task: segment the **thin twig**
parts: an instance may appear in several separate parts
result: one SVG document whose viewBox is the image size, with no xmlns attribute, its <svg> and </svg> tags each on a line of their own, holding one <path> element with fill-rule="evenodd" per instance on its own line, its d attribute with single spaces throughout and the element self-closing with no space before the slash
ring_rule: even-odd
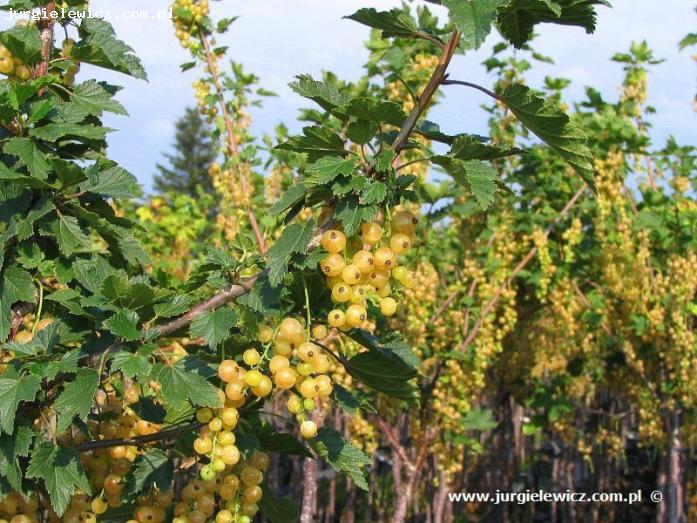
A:
<svg viewBox="0 0 697 523">
<path fill-rule="evenodd" d="M 84 452 L 92 450 L 121 446 L 141 446 L 148 443 L 173 438 L 185 431 L 190 430 L 197 430 L 205 424 L 198 422 L 193 422 L 168 429 L 151 434 L 129 438 L 120 438 L 97 440 L 88 441 L 78 445 L 74 448 L 79 452 Z"/>
<path fill-rule="evenodd" d="M 433 323 L 437 318 L 439 318 L 444 311 L 463 290 L 458 288 L 451 292 L 444 301 L 438 309 L 429 319 L 429 324 Z"/>
<path fill-rule="evenodd" d="M 433 96 L 441 83 L 445 78 L 445 73 L 454 54 L 457 48 L 461 35 L 458 31 L 454 31 L 444 48 L 438 64 L 434 70 L 419 99 L 405 121 L 393 145 L 393 149 L 398 153 L 404 148 L 420 117 L 426 109 Z"/>
<path fill-rule="evenodd" d="M 403 445 L 401 445 L 397 437 L 393 428 L 386 421 L 379 417 L 376 417 L 376 421 L 378 426 L 385 436 L 390 446 L 399 457 L 407 468 L 413 469 L 414 465 L 408 455 Z"/>
<path fill-rule="evenodd" d="M 508 278 L 499 286 L 491 299 L 482 310 L 478 319 L 466 338 L 460 346 L 460 350 L 464 350 L 470 345 L 477 335 L 482 325 L 484 320 L 497 304 L 503 292 L 534 257 L 538 250 L 535 245 L 527 254 L 515 267 Z M 587 186 L 583 185 L 572 197 L 547 228 L 544 234 L 544 238 L 547 238 L 556 224 L 560 222 L 586 190 Z"/>
<path fill-rule="evenodd" d="M 327 343 L 325 339 L 323 342 L 318 341 L 317 339 L 312 342 L 319 346 L 329 353 L 335 360 L 345 366 L 348 361 L 340 355 L 331 350 L 325 343 Z"/>
<path fill-rule="evenodd" d="M 201 39 L 203 46 L 209 71 L 214 82 L 220 105 L 223 118 L 225 123 L 230 151 L 235 160 L 239 162 L 239 151 L 237 141 L 235 137 L 233 124 L 224 96 L 224 90 L 216 69 L 216 65 L 210 48 L 210 44 L 206 35 L 202 35 Z M 242 172 L 238 168 L 238 174 L 240 186 L 246 202 L 246 210 L 250 224 L 256 239 L 257 244 L 262 255 L 266 252 L 265 242 L 249 200 L 250 195 L 245 178 Z"/>
<path fill-rule="evenodd" d="M 498 95 L 492 91 L 481 86 L 480 85 L 465 81 L 453 80 L 445 79 L 440 83 L 443 85 L 459 85 L 473 88 L 480 91 L 497 100 L 503 103 L 506 103 L 505 99 Z"/>
<path fill-rule="evenodd" d="M 403 164 L 401 164 L 395 168 L 396 172 L 411 165 L 422 162 L 430 161 L 433 157 L 421 157 L 423 158 L 418 158 L 414 160 L 412 160 Z"/>
<path fill-rule="evenodd" d="M 184 314 L 164 324 L 159 325 L 146 332 L 149 338 L 151 336 L 160 337 L 170 334 L 184 327 L 189 324 L 198 316 L 204 312 L 216 310 L 226 304 L 251 291 L 253 285 L 266 271 L 261 272 L 232 285 L 226 289 L 217 293 L 211 297 L 195 306 Z"/>
<path fill-rule="evenodd" d="M 428 41 L 432 43 L 441 49 L 445 49 L 445 43 L 439 38 L 433 35 L 427 33 L 423 31 L 419 31 L 415 33 L 414 32 L 414 36 Z"/>
<path fill-rule="evenodd" d="M 144 332 L 144 337 L 150 339 L 168 335 L 184 327 L 190 323 L 203 312 L 214 311 L 221 307 L 250 292 L 255 282 L 269 272 L 266 269 L 254 275 L 239 282 L 233 284 L 225 290 L 220 291 L 209 298 L 201 302 L 182 315 L 166 323 L 157 326 Z M 334 221 L 330 220 L 321 227 L 319 227 L 308 246 L 308 252 L 310 252 L 318 247 L 320 243 L 322 233 L 326 230 L 332 227 Z"/>
</svg>

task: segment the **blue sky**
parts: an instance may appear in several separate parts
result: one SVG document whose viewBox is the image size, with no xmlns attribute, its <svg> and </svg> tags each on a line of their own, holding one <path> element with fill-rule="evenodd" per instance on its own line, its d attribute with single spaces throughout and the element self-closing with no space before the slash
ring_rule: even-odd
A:
<svg viewBox="0 0 697 523">
<path fill-rule="evenodd" d="M 530 85 L 540 87 L 546 75 L 563 76 L 574 80 L 566 101 L 581 99 L 584 85 L 593 85 L 608 98 L 616 97 L 622 77 L 621 66 L 608 60 L 615 52 L 627 50 L 631 41 L 646 39 L 657 57 L 667 60 L 653 69 L 650 79 L 649 102 L 658 109 L 653 118 L 653 139 L 660 144 L 671 133 L 682 143 L 697 144 L 697 114 L 692 111 L 691 103 L 697 84 L 697 65 L 690 58 L 690 50 L 678 51 L 677 42 L 697 25 L 694 3 L 688 0 L 614 0 L 612 9 L 600 7 L 597 32 L 588 36 L 581 29 L 547 25 L 541 26 L 535 44 L 537 50 L 554 58 L 556 65 L 539 64 L 526 76 Z M 263 86 L 278 93 L 279 97 L 267 99 L 263 108 L 253 111 L 253 132 L 271 132 L 277 123 L 284 122 L 292 129 L 300 128 L 295 121 L 297 109 L 307 103 L 286 87 L 296 74 L 310 73 L 316 76 L 326 68 L 347 79 L 357 78 L 368 55 L 362 45 L 367 36 L 368 29 L 343 17 L 362 7 L 391 8 L 401 3 L 393 0 L 275 0 L 239 2 L 224 0 L 212 3 L 213 17 L 240 16 L 219 44 L 230 46 L 230 56 L 261 78 Z M 144 3 L 151 14 L 169 8 L 169 0 L 119 0 L 117 9 L 113 0 L 92 0 L 92 8 L 107 10 L 118 35 L 134 48 L 143 61 L 149 76 L 148 83 L 102 71 L 87 73 L 126 87 L 118 96 L 132 117 L 108 117 L 106 124 L 118 130 L 110 136 L 110 155 L 137 176 L 147 189 L 163 152 L 170 147 L 173 137 L 173 124 L 187 106 L 195 103 L 191 83 L 196 77 L 193 71 L 181 73 L 178 65 L 188 60 L 187 54 L 179 47 L 168 20 L 123 20 L 122 13 L 128 10 L 144 11 Z M 486 133 L 486 116 L 478 105 L 488 101 L 479 92 L 453 87 L 429 118 L 440 123 L 445 131 Z M 481 63 L 498 39 L 493 34 L 482 49 L 464 56 L 456 56 L 451 66 L 451 77 L 476 82 L 486 86 L 492 84 Z M 0 29 L 9 23 L 1 20 Z"/>
</svg>

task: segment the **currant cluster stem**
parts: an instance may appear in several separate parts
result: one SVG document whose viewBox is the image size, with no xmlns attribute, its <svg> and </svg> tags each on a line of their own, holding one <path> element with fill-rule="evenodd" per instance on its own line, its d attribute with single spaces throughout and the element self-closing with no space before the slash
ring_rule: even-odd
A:
<svg viewBox="0 0 697 523">
<path fill-rule="evenodd" d="M 210 43 L 206 35 L 202 35 L 201 39 L 209 71 L 214 82 L 223 118 L 225 123 L 229 149 L 231 154 L 235 160 L 239 162 L 239 148 L 235 137 L 233 123 L 224 96 L 224 90 L 219 77 L 216 64 L 210 47 Z M 266 251 L 265 241 L 257 220 L 249 201 L 246 201 L 246 212 L 258 246 L 262 256 Z M 243 194 L 247 197 L 250 195 L 245 178 L 238 169 L 238 178 Z"/>
</svg>

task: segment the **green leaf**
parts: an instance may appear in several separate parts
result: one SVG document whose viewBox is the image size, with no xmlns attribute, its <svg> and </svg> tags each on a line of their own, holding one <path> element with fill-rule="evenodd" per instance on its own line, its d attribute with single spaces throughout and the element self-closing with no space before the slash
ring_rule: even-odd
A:
<svg viewBox="0 0 697 523">
<path fill-rule="evenodd" d="M 73 350 L 63 354 L 59 359 L 48 362 L 43 368 L 41 372 L 42 377 L 48 380 L 53 380 L 59 374 L 73 373 L 77 371 L 79 360 L 85 355 L 79 350 Z"/>
<path fill-rule="evenodd" d="M 587 33 L 591 33 L 595 30 L 596 18 L 595 6 L 600 5 L 611 6 L 606 0 L 511 0 L 498 9 L 498 26 L 503 36 L 513 44 L 516 48 L 520 48 L 532 38 L 534 26 L 540 23 L 551 23 L 583 27 Z"/>
<path fill-rule="evenodd" d="M 335 403 L 350 415 L 353 415 L 360 409 L 372 412 L 376 412 L 375 408 L 364 398 L 360 397 L 338 384 L 334 384 L 331 397 Z"/>
<path fill-rule="evenodd" d="M 294 223 L 286 227 L 281 236 L 273 246 L 267 252 L 269 259 L 268 270 L 269 268 L 269 281 L 273 287 L 277 287 L 287 272 L 289 263 L 291 258 L 294 254 L 306 254 L 315 228 L 315 222 L 313 218 L 304 223 Z"/>
<path fill-rule="evenodd" d="M 147 79 L 147 76 L 138 57 L 134 54 L 133 49 L 117 38 L 111 25 L 102 19 L 87 17 L 82 20 L 79 30 L 81 39 L 73 48 L 71 57 L 76 60 L 125 73 L 140 79 Z"/>
<path fill-rule="evenodd" d="M 258 505 L 261 512 L 271 523 L 297 523 L 300 514 L 296 505 L 288 497 L 280 498 L 276 498 L 274 492 L 264 484 L 262 486 L 263 497 L 258 501 Z"/>
<path fill-rule="evenodd" d="M 347 332 L 347 335 L 364 347 L 374 351 L 388 352 L 397 356 L 407 365 L 414 369 L 418 369 L 422 367 L 422 363 L 400 334 L 396 332 L 391 332 L 380 339 L 373 335 L 369 332 L 361 329 L 354 329 Z"/>
<path fill-rule="evenodd" d="M 33 303 L 35 290 L 31 275 L 26 271 L 17 266 L 13 265 L 6 268 L 1 276 L 0 283 L 0 342 L 4 341 L 10 333 L 12 322 L 12 306 L 19 301 L 23 301 Z"/>
<path fill-rule="evenodd" d="M 373 461 L 359 449 L 349 442 L 348 442 L 334 429 L 327 427 L 322 427 L 314 438 L 307 441 L 315 452 L 331 465 L 336 470 L 345 473 L 354 480 L 355 484 L 360 488 L 367 491 L 368 486 L 363 468 Z"/>
<path fill-rule="evenodd" d="M 414 132 L 429 139 L 430 140 L 448 144 L 452 144 L 457 135 L 449 135 L 441 132 L 440 128 L 436 123 L 426 120 L 415 127 Z"/>
<path fill-rule="evenodd" d="M 346 158 L 335 156 L 326 156 L 311 164 L 306 167 L 306 183 L 322 185 L 328 184 L 341 175 L 350 176 L 356 167 L 356 159 L 353 157 Z"/>
<path fill-rule="evenodd" d="M 102 140 L 111 129 L 90 124 L 64 123 L 50 123 L 40 127 L 36 127 L 29 131 L 29 135 L 38 139 L 50 142 L 55 142 L 65 137 L 80 138 L 88 140 Z"/>
<path fill-rule="evenodd" d="M 187 401 L 196 406 L 219 407 L 219 399 L 215 387 L 205 379 L 211 375 L 211 370 L 197 356 L 187 356 L 173 365 L 156 364 L 153 368 L 152 377 L 162 385 L 161 390 L 165 403 L 176 408 L 181 408 Z"/>
<path fill-rule="evenodd" d="M 238 17 L 229 17 L 227 18 L 222 18 L 218 20 L 216 27 L 216 31 L 221 34 L 225 33 L 229 29 L 230 25 L 236 21 Z"/>
<path fill-rule="evenodd" d="M 6 142 L 3 149 L 5 153 L 18 157 L 21 163 L 26 166 L 32 176 L 40 180 L 46 180 L 50 169 L 50 165 L 45 156 L 37 147 L 33 141 L 28 138 L 14 137 Z"/>
<path fill-rule="evenodd" d="M 350 122 L 347 128 L 347 137 L 353 142 L 360 145 L 366 144 L 374 137 L 378 130 L 378 126 L 367 120 L 358 120 Z"/>
<path fill-rule="evenodd" d="M 32 339 L 26 342 L 13 342 L 5 344 L 3 348 L 12 351 L 17 355 L 25 356 L 28 355 L 35 355 L 40 352 L 44 354 L 49 354 L 55 346 L 59 343 L 60 339 L 59 331 L 61 328 L 61 323 L 55 322 L 35 334 Z"/>
<path fill-rule="evenodd" d="M 0 32 L 0 42 L 11 51 L 15 58 L 18 58 L 27 63 L 33 63 L 39 59 L 41 55 L 41 38 L 36 24 L 32 24 L 27 26 L 16 26 L 12 27 L 7 30 Z"/>
<path fill-rule="evenodd" d="M 587 144 L 587 137 L 580 127 L 570 121 L 569 117 L 563 111 L 557 99 L 553 97 L 545 99 L 539 96 L 526 86 L 519 84 L 514 84 L 507 87 L 500 95 L 502 99 L 524 126 L 563 157 L 595 192 L 593 161 L 592 155 Z"/>
<path fill-rule="evenodd" d="M 0 433 L 4 432 L 9 434 L 13 433 L 14 422 L 17 409 L 20 403 L 24 401 L 34 401 L 37 392 L 40 386 L 40 379 L 34 376 L 28 375 L 26 376 L 0 377 Z"/>
<path fill-rule="evenodd" d="M 205 311 L 195 317 L 190 326 L 190 337 L 195 338 L 202 337 L 211 348 L 216 348 L 219 344 L 230 336 L 231 330 L 235 325 L 238 319 L 236 313 L 230 307 L 222 307 L 214 311 Z"/>
<path fill-rule="evenodd" d="M 56 429 L 59 434 L 63 432 L 69 427 L 76 416 L 83 420 L 88 414 L 94 398 L 94 394 L 99 383 L 99 375 L 96 370 L 87 368 L 79 368 L 76 373 L 75 379 L 66 385 L 54 403 L 54 407 L 58 416 L 58 420 Z"/>
<path fill-rule="evenodd" d="M 450 150 L 449 155 L 460 160 L 491 160 L 510 156 L 526 152 L 524 150 L 504 144 L 491 145 L 486 143 L 481 142 L 478 138 L 472 135 L 460 135 L 453 142 Z"/>
<path fill-rule="evenodd" d="M 407 364 L 396 354 L 386 351 L 369 350 L 358 354 L 349 359 L 345 366 L 348 373 L 368 387 L 393 397 L 407 401 L 417 403 L 419 395 L 417 387 L 411 380 L 416 377 L 417 373 L 413 366 Z"/>
<path fill-rule="evenodd" d="M 396 156 L 395 150 L 390 149 L 386 149 L 374 157 L 373 162 L 374 167 L 377 172 L 381 173 L 390 172 L 392 169 L 392 164 Z"/>
<path fill-rule="evenodd" d="M 124 106 L 113 98 L 114 94 L 119 89 L 104 82 L 99 82 L 91 79 L 76 86 L 71 94 L 71 101 L 82 111 L 87 115 L 100 117 L 104 111 L 122 115 L 128 114 Z"/>
<path fill-rule="evenodd" d="M 56 189 L 55 185 L 46 182 L 39 179 L 8 168 L 5 164 L 0 164 L 0 180 L 3 180 L 3 183 L 12 182 L 16 182 L 17 184 L 35 189 Z M 15 217 L 15 221 L 17 221 L 17 217 Z"/>
<path fill-rule="evenodd" d="M 357 197 L 349 197 L 341 200 L 336 209 L 334 215 L 343 225 L 344 231 L 347 236 L 353 236 L 358 230 L 361 224 L 366 221 L 370 221 L 375 215 L 377 211 L 377 206 L 373 205 L 368 205 L 364 206 L 360 205 Z"/>
<path fill-rule="evenodd" d="M 385 183 L 375 180 L 370 180 L 366 186 L 361 192 L 360 203 L 364 205 L 382 203 L 385 199 L 387 195 L 387 187 Z"/>
<path fill-rule="evenodd" d="M 143 492 L 148 492 L 155 487 L 162 492 L 170 490 L 174 476 L 174 462 L 163 449 L 150 449 L 136 459 L 131 469 L 125 478 L 126 486 L 124 493 L 125 500 L 128 501 L 135 499 L 137 495 Z"/>
<path fill-rule="evenodd" d="M 63 214 L 59 214 L 58 219 L 50 222 L 48 231 L 42 227 L 43 232 L 50 232 L 56 239 L 60 249 L 65 256 L 70 256 L 81 249 L 89 249 L 92 244 L 90 238 L 83 230 L 76 217 Z"/>
<path fill-rule="evenodd" d="M 108 197 L 119 198 L 131 198 L 137 196 L 140 191 L 136 177 L 124 169 L 117 165 L 110 162 L 106 167 L 100 165 L 100 170 L 91 169 L 88 173 L 89 179 L 80 186 L 81 190 L 98 194 Z"/>
<path fill-rule="evenodd" d="M 244 305 L 261 316 L 278 316 L 280 312 L 280 301 L 283 288 L 279 286 L 273 287 L 270 282 L 267 274 L 263 273 L 255 282 L 248 293 L 238 298 L 237 303 Z"/>
<path fill-rule="evenodd" d="M 333 84 L 323 81 L 317 81 L 307 74 L 296 76 L 297 81 L 289 83 L 289 87 L 295 92 L 304 97 L 312 100 L 326 110 L 330 111 L 337 107 L 342 106 L 350 100 L 350 96 L 346 91 L 341 91 Z"/>
<path fill-rule="evenodd" d="M 499 424 L 493 419 L 492 412 L 490 409 L 475 408 L 467 413 L 464 417 L 460 419 L 460 425 L 467 430 L 471 430 L 488 431 L 496 427 Z"/>
<path fill-rule="evenodd" d="M 82 296 L 79 292 L 74 289 L 70 288 L 63 288 L 44 296 L 44 299 L 49 300 L 55 301 L 62 304 L 78 299 Z"/>
<path fill-rule="evenodd" d="M 8 97 L 13 108 L 18 111 L 23 103 L 30 98 L 35 95 L 40 87 L 38 82 L 33 82 L 27 83 L 26 82 L 11 84 L 9 87 Z"/>
<path fill-rule="evenodd" d="M 455 159 L 445 156 L 436 156 L 432 158 L 433 163 L 440 165 L 460 184 L 466 186 L 471 190 L 482 210 L 486 210 L 493 202 L 494 198 L 494 194 L 497 190 L 496 178 L 497 180 L 496 172 L 490 164 L 477 160 L 470 160 L 464 161 Z"/>
<path fill-rule="evenodd" d="M 481 47 L 491 30 L 492 25 L 496 18 L 497 12 L 497 8 L 505 4 L 508 0 L 443 0 L 443 5 L 448 9 L 451 21 L 462 34 L 460 44 L 465 49 L 477 49 Z"/>
<path fill-rule="evenodd" d="M 295 437 L 290 434 L 275 432 L 269 425 L 265 425 L 263 429 L 255 431 L 257 437 L 261 448 L 265 451 L 307 457 L 312 457 L 306 447 Z"/>
<path fill-rule="evenodd" d="M 33 451 L 27 473 L 27 477 L 43 481 L 50 498 L 52 507 L 59 516 L 64 515 L 70 500 L 77 487 L 90 496 L 91 490 L 89 481 L 85 474 L 81 464 L 79 455 L 76 450 L 55 446 L 49 442 L 41 442 Z"/>
<path fill-rule="evenodd" d="M 141 334 L 138 329 L 139 317 L 136 311 L 121 309 L 118 311 L 104 322 L 103 321 L 103 326 L 115 335 L 127 341 L 134 341 L 140 338 Z"/>
<path fill-rule="evenodd" d="M 31 201 L 31 192 L 18 183 L 4 182 L 0 184 L 0 223 L 3 222 L 9 223 L 16 215 L 22 215 L 30 205 Z M 0 180 L 3 176 L 3 167 L 8 170 L 3 163 L 0 163 Z"/>
<path fill-rule="evenodd" d="M 12 435 L 6 434 L 0 436 L 0 477 L 4 477 L 15 491 L 23 493 L 24 489 L 22 484 L 23 474 L 19 458 L 28 456 L 30 447 L 34 437 L 34 432 L 29 426 L 18 426 Z"/>
<path fill-rule="evenodd" d="M 680 40 L 679 45 L 679 49 L 682 50 L 690 46 L 697 45 L 697 33 L 688 33 L 684 38 Z"/>
<path fill-rule="evenodd" d="M 344 142 L 341 137 L 332 130 L 325 127 L 317 126 L 308 126 L 303 128 L 303 136 L 292 137 L 284 143 L 277 146 L 276 148 L 282 150 L 289 150 L 302 153 L 307 153 L 308 161 L 314 161 L 324 156 L 343 156 L 347 154 L 344 148 Z"/>
<path fill-rule="evenodd" d="M 232 251 L 219 247 L 213 247 L 207 253 L 205 259 L 205 267 L 218 268 L 227 271 L 234 272 L 238 270 L 240 266 L 239 262 L 233 255 Z"/>
<path fill-rule="evenodd" d="M 35 101 L 30 104 L 30 115 L 28 119 L 28 123 L 35 123 L 40 121 L 46 117 L 50 112 L 56 108 L 58 102 L 53 98 L 48 98 L 41 100 Z"/>
<path fill-rule="evenodd" d="M 377 100 L 371 98 L 364 97 L 353 99 L 340 109 L 348 115 L 377 124 L 386 123 L 399 126 L 404 122 L 405 117 L 400 105 L 394 102 Z"/>
<path fill-rule="evenodd" d="M 373 8 L 362 8 L 346 18 L 356 21 L 362 24 L 375 29 L 381 30 L 383 38 L 396 37 L 413 37 L 418 31 L 418 27 L 410 15 L 404 11 L 396 8 L 389 11 L 378 11 Z"/>
<path fill-rule="evenodd" d="M 304 201 L 306 194 L 306 187 L 301 183 L 292 186 L 286 190 L 277 202 L 269 209 L 268 214 L 272 216 L 276 216 Z"/>
<path fill-rule="evenodd" d="M 122 308 L 137 310 L 152 304 L 156 298 L 157 294 L 155 289 L 148 284 L 137 281 L 129 281 L 125 276 L 113 274 L 107 277 L 102 283 L 99 289 L 99 293 L 110 302 Z"/>
<path fill-rule="evenodd" d="M 137 353 L 132 353 L 124 350 L 111 354 L 111 367 L 112 371 L 121 371 L 127 378 L 137 378 L 141 381 L 151 373 L 152 366 L 146 357 Z"/>
<path fill-rule="evenodd" d="M 256 434 L 250 431 L 237 430 L 236 433 L 236 445 L 246 460 L 252 455 L 255 450 L 259 450 L 261 446 Z"/>
<path fill-rule="evenodd" d="M 151 397 L 141 396 L 138 402 L 130 405 L 132 409 L 141 419 L 154 423 L 160 424 L 165 422 L 167 411 L 160 403 L 156 403 Z"/>
<path fill-rule="evenodd" d="M 177 294 L 169 300 L 165 302 L 155 304 L 153 308 L 156 315 L 161 318 L 168 318 L 180 315 L 188 311 L 189 308 L 193 301 L 191 296 L 183 294 Z"/>
<path fill-rule="evenodd" d="M 75 163 L 66 161 L 61 159 L 54 159 L 50 162 L 60 183 L 61 190 L 64 191 L 68 188 L 85 180 L 87 177 L 83 168 Z"/>
<path fill-rule="evenodd" d="M 194 68 L 197 64 L 197 62 L 193 61 L 189 61 L 191 62 L 186 62 L 180 65 L 181 72 L 184 72 Z"/>
<path fill-rule="evenodd" d="M 80 284 L 93 293 L 98 293 L 102 283 L 109 275 L 120 273 L 115 268 L 111 266 L 105 258 L 99 255 L 95 255 L 88 259 L 80 259 L 75 261 L 72 265 L 76 278 Z"/>
<path fill-rule="evenodd" d="M 118 247 L 116 249 L 129 264 L 136 266 L 143 266 L 151 263 L 150 258 L 139 241 L 135 237 L 131 232 L 127 234 L 118 236 L 116 243 Z"/>
<path fill-rule="evenodd" d="M 360 174 L 355 174 L 349 177 L 340 177 L 335 180 L 331 187 L 332 192 L 337 196 L 342 197 L 352 193 L 359 193 L 367 185 L 367 181 L 366 177 Z"/>
</svg>

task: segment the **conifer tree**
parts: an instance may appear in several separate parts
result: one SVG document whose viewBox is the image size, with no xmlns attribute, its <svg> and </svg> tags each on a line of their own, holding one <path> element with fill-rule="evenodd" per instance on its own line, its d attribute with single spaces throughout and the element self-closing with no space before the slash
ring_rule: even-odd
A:
<svg viewBox="0 0 697 523">
<path fill-rule="evenodd" d="M 158 173 L 154 178 L 154 189 L 161 194 L 169 191 L 186 194 L 196 197 L 199 189 L 206 193 L 213 193 L 212 182 L 207 170 L 215 157 L 214 148 L 211 141 L 211 129 L 196 109 L 187 108 L 184 114 L 177 122 L 172 154 L 163 153 L 169 165 L 157 164 Z"/>
</svg>

